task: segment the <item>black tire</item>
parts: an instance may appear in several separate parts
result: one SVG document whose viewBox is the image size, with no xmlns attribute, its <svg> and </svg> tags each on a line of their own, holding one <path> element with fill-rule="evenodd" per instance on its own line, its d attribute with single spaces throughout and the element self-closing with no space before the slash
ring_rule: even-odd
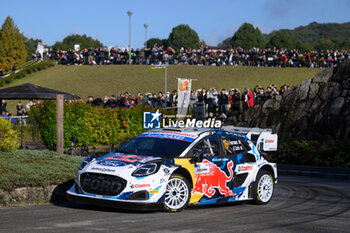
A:
<svg viewBox="0 0 350 233">
<path fill-rule="evenodd" d="M 253 194 L 254 202 L 259 205 L 264 205 L 268 203 L 269 203 L 272 198 L 274 190 L 274 180 L 271 174 L 268 172 L 264 170 L 260 170 L 257 175 L 256 181 L 254 182 L 253 187 Z"/>
<path fill-rule="evenodd" d="M 190 199 L 191 193 L 190 185 L 189 184 L 187 180 L 182 175 L 178 174 L 173 174 L 170 178 L 167 184 L 165 194 L 164 206 L 164 210 L 167 212 L 179 212 L 186 208 Z M 178 183 L 177 187 L 173 186 Z"/>
</svg>

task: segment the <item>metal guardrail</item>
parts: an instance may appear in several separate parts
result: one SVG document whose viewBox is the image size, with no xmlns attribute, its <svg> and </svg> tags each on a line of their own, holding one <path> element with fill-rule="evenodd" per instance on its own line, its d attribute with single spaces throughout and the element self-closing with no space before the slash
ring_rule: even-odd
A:
<svg viewBox="0 0 350 233">
<path fill-rule="evenodd" d="M 12 71 L 12 70 L 6 73 L 2 76 L 0 76 L 0 78 L 4 78 L 9 76 L 13 74 L 21 71 L 27 67 L 34 64 L 42 62 L 44 60 L 40 60 L 38 61 L 34 59 L 31 60 L 18 66 L 15 71 Z"/>
</svg>

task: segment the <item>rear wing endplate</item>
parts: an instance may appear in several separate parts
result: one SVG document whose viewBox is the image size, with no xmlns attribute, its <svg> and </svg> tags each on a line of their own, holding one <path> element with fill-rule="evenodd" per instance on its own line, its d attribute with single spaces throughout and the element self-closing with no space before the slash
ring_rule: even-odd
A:
<svg viewBox="0 0 350 233">
<path fill-rule="evenodd" d="M 277 151 L 278 139 L 278 135 L 272 133 L 272 129 L 266 128 L 268 129 L 253 128 L 243 127 L 227 126 L 223 126 L 222 129 L 228 131 L 240 134 L 243 134 L 256 145 L 257 149 L 261 151 Z"/>
</svg>

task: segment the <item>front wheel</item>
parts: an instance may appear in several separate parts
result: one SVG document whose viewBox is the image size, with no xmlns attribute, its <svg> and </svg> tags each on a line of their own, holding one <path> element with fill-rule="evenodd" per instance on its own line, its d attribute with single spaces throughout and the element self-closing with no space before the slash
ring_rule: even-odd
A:
<svg viewBox="0 0 350 233">
<path fill-rule="evenodd" d="M 258 172 L 257 178 L 253 186 L 253 195 L 255 203 L 261 205 L 267 204 L 272 198 L 274 189 L 274 182 L 271 174 L 264 170 L 262 170 Z"/>
<path fill-rule="evenodd" d="M 190 187 L 186 179 L 181 175 L 177 174 L 173 174 L 170 178 L 167 184 L 165 194 L 164 209 L 168 212 L 178 212 L 183 210 L 188 204 L 190 197 Z"/>
</svg>

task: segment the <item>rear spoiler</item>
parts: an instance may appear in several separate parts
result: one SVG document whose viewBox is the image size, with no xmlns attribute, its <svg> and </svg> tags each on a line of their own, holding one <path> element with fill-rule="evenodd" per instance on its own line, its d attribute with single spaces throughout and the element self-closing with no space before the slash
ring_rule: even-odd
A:
<svg viewBox="0 0 350 233">
<path fill-rule="evenodd" d="M 221 129 L 235 133 L 240 134 L 246 135 L 247 138 L 255 144 L 258 150 L 263 151 L 277 151 L 278 139 L 278 135 L 272 133 L 272 129 L 267 129 L 253 128 L 243 127 L 227 126 L 223 126 Z"/>
</svg>

